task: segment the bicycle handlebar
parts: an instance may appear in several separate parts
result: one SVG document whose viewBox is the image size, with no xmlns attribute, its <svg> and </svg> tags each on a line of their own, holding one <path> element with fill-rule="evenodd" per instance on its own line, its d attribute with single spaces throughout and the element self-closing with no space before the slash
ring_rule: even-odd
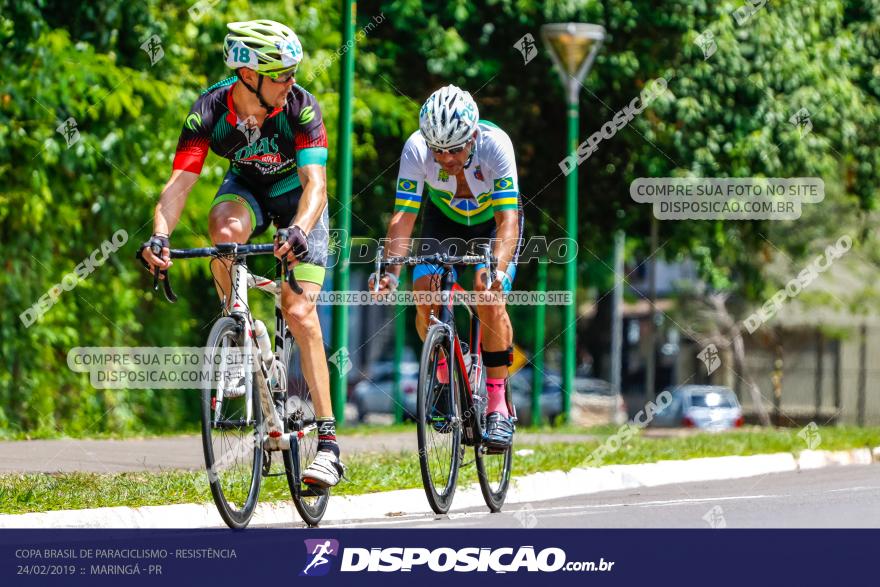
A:
<svg viewBox="0 0 880 587">
<path fill-rule="evenodd" d="M 453 256 L 445 254 L 432 254 L 434 255 L 414 256 L 406 256 L 388 257 L 380 262 L 382 266 L 395 265 L 405 265 L 411 267 L 420 264 L 460 265 L 469 265 L 486 264 L 486 256 L 476 255 Z M 494 263 L 494 257 L 490 257 Z"/>
<path fill-rule="evenodd" d="M 411 267 L 421 264 L 437 264 L 449 267 L 453 265 L 476 265 L 485 264 L 489 273 L 489 283 L 494 282 L 496 275 L 497 258 L 491 254 L 488 244 L 480 247 L 483 251 L 483 255 L 472 255 L 454 256 L 443 253 L 436 253 L 431 255 L 399 256 L 384 258 L 384 246 L 378 246 L 376 261 L 376 273 L 377 277 L 374 286 L 374 291 L 378 292 L 379 281 L 384 274 L 387 266 L 394 265 L 403 265 Z"/>
<path fill-rule="evenodd" d="M 274 252 L 274 244 L 263 244 L 243 245 L 235 243 L 221 243 L 213 247 L 209 247 L 186 249 L 171 249 L 170 254 L 171 258 L 192 258 L 209 257 L 230 256 L 241 257 L 271 253 Z"/>
<path fill-rule="evenodd" d="M 258 244 L 244 245 L 236 243 L 220 243 L 212 247 L 206 247 L 186 249 L 170 249 L 170 258 L 184 259 L 188 258 L 221 257 L 232 257 L 236 258 L 274 253 L 275 244 Z M 303 290 L 297 281 L 292 270 L 290 272 L 286 255 L 282 260 L 282 275 L 285 276 L 292 290 L 298 294 L 302 294 Z M 175 303 L 178 299 L 171 287 L 168 272 L 164 270 L 164 291 L 166 299 L 171 303 Z M 154 272 L 153 290 L 157 292 L 160 272 L 158 267 Z M 151 250 L 157 256 L 161 256 L 161 247 L 153 246 Z"/>
</svg>

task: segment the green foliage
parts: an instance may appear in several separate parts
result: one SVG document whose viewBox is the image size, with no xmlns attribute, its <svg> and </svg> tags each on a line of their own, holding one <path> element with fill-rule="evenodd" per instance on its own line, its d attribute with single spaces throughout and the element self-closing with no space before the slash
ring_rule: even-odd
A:
<svg viewBox="0 0 880 587">
<path fill-rule="evenodd" d="M 485 0 L 359 2 L 357 29 L 365 31 L 356 44 L 353 234 L 381 237 L 393 205 L 393 180 L 402 143 L 417 127 L 417 108 L 432 90 L 451 82 L 473 91 L 484 116 L 508 131 L 516 147 L 529 234 L 562 235 L 564 181 L 559 171 L 566 127 L 563 95 L 538 33 L 542 23 L 576 20 L 603 24 L 609 35 L 581 94 L 581 135 L 585 140 L 659 75 L 669 77 L 668 91 L 595 153 L 580 169 L 581 275 L 594 276 L 610 256 L 611 230 L 625 228 L 635 253 L 645 253 L 650 210 L 629 200 L 628 187 L 634 178 L 673 176 L 822 176 L 827 199 L 797 223 L 743 222 L 663 222 L 660 230 L 666 258 L 695 257 L 711 286 L 735 290 L 745 298 L 760 298 L 776 285 L 763 266 L 781 251 L 795 259 L 810 254 L 814 244 L 848 229 L 865 234 L 864 212 L 876 210 L 880 170 L 880 4 L 877 0 L 781 1 L 769 3 L 742 26 L 730 16 L 742 3 L 683 0 L 601 2 L 597 0 Z M 338 89 L 341 62 L 340 3 L 330 0 L 217 3 L 196 22 L 187 11 L 193 2 L 172 0 L 67 2 L 60 0 L 0 1 L 0 38 L 6 59 L 0 86 L 0 233 L 6 249 L 0 291 L 9 309 L 0 319 L 0 427 L 37 435 L 177 428 L 194 419 L 194 393 L 160 391 L 100 392 L 66 367 L 67 351 L 76 346 L 200 344 L 217 309 L 207 263 L 177 263 L 174 274 L 180 302 L 172 307 L 145 289 L 148 277 L 133 261 L 134 250 L 151 233 L 152 209 L 168 176 L 181 121 L 200 90 L 227 75 L 218 47 L 228 21 L 262 17 L 289 22 L 301 37 L 307 55 L 297 79 L 319 99 L 328 128 L 331 209 L 335 214 Z M 26 329 L 18 316 L 119 229 L 128 231 L 128 244 L 72 291 L 65 292 L 41 321 Z M 175 246 L 205 245 L 207 209 L 227 164 L 211 154 L 174 235 Z M 526 66 L 514 44 L 528 32 L 538 40 L 539 55 Z M 802 107 L 810 111 L 813 130 L 804 137 L 788 119 Z M 152 66 L 141 44 L 153 34 L 160 40 L 165 56 Z M 69 148 L 56 128 L 73 116 L 81 139 Z M 719 49 L 706 60 L 694 39 L 709 29 Z M 519 343 L 528 343 L 531 315 L 515 311 Z M 535 267 L 523 266 L 517 279 L 528 286 Z M 549 329 L 557 331 L 559 316 L 551 312 Z M 561 274 L 552 266 L 550 289 Z"/>
</svg>

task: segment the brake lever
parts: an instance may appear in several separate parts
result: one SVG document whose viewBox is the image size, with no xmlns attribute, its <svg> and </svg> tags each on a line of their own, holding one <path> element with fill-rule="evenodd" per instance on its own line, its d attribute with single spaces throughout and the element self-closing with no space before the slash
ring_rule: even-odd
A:
<svg viewBox="0 0 880 587">
<path fill-rule="evenodd" d="M 156 266 L 153 273 L 153 290 L 158 292 L 159 286 L 160 267 Z M 154 256 L 161 259 L 161 246 L 154 244 L 149 247 Z"/>
<path fill-rule="evenodd" d="M 282 262 L 282 274 L 284 281 L 285 279 L 292 290 L 298 295 L 304 293 L 301 287 L 298 283 L 292 271 L 289 271 L 289 265 L 287 255 L 284 255 L 281 260 Z M 288 232 L 286 228 L 277 229 L 275 236 L 276 246 L 280 240 L 282 243 L 286 243 L 288 238 Z"/>
<path fill-rule="evenodd" d="M 289 265 L 286 256 L 282 259 L 282 274 L 290 287 L 298 295 L 303 293 L 303 290 L 296 279 L 293 271 L 289 269 Z"/>
<path fill-rule="evenodd" d="M 155 267 L 153 275 L 153 290 L 157 292 L 159 288 L 160 274 L 163 276 L 163 291 L 166 298 L 170 303 L 176 303 L 177 299 L 178 299 L 170 284 L 170 278 L 167 270 L 162 270 L 158 267 Z M 161 258 L 162 248 L 159 244 L 155 244 L 150 247 L 152 252 L 156 257 Z"/>
<path fill-rule="evenodd" d="M 384 274 L 384 265 L 382 261 L 384 254 L 384 246 L 379 246 L 377 250 L 377 254 L 375 263 L 376 271 L 376 280 L 374 286 L 374 292 L 377 293 L 379 292 L 379 284 Z"/>
<path fill-rule="evenodd" d="M 177 299 L 178 299 L 176 295 L 173 291 L 170 284 L 170 279 L 167 270 L 163 272 L 164 274 L 164 293 L 167 300 L 171 303 L 176 303 Z"/>
<path fill-rule="evenodd" d="M 486 266 L 488 277 L 488 282 L 490 286 L 495 281 L 496 277 L 496 269 L 491 252 L 489 245 L 483 245 L 481 247 L 483 254 L 483 262 Z"/>
</svg>

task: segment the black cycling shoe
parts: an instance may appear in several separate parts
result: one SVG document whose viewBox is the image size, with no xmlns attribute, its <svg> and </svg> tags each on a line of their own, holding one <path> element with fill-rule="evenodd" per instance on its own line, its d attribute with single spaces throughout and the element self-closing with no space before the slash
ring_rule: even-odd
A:
<svg viewBox="0 0 880 587">
<path fill-rule="evenodd" d="M 515 427 L 512 418 L 503 415 L 499 412 L 493 412 L 487 415 L 487 422 L 486 429 L 483 435 L 483 442 L 490 450 L 503 451 L 511 446 Z"/>
<path fill-rule="evenodd" d="M 451 431 L 451 410 L 449 404 L 449 391 L 450 387 L 448 383 L 440 383 L 438 380 L 435 384 L 433 397 L 437 399 L 429 417 L 434 430 L 440 433 L 447 433 Z"/>
</svg>

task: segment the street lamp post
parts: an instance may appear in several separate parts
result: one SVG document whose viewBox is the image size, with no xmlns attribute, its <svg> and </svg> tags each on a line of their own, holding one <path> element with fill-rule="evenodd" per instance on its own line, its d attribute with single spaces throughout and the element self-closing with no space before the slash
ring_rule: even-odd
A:
<svg viewBox="0 0 880 587">
<path fill-rule="evenodd" d="M 567 153 L 576 153 L 578 145 L 579 93 L 583 80 L 588 72 L 605 37 L 605 30 L 602 26 L 583 23 L 556 23 L 541 26 L 541 36 L 550 54 L 566 93 L 568 108 L 568 132 Z M 572 296 L 572 302 L 565 307 L 564 318 L 563 357 L 562 373 L 563 381 L 563 411 L 566 422 L 570 420 L 571 396 L 575 374 L 576 344 L 576 284 L 577 280 L 576 249 L 572 247 L 565 266 L 565 288 Z M 566 220 L 566 236 L 573 242 L 577 242 L 577 165 L 567 175 Z"/>
</svg>

